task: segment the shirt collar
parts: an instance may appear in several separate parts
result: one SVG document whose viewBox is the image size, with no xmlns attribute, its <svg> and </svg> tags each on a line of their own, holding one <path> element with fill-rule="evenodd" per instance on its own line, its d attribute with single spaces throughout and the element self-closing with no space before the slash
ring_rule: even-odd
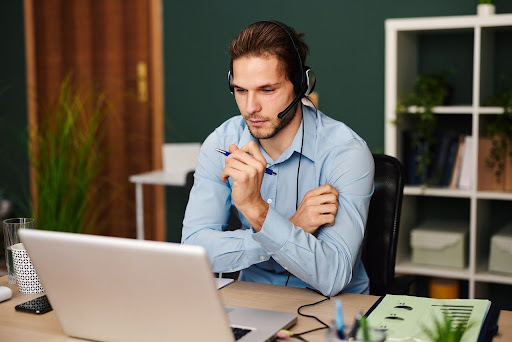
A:
<svg viewBox="0 0 512 342">
<path fill-rule="evenodd" d="M 303 126 L 304 124 L 304 139 L 302 149 L 302 154 L 313 162 L 315 156 L 314 152 L 314 148 L 316 140 L 316 111 L 315 109 L 304 104 L 302 106 L 303 120 L 289 148 L 285 150 L 281 156 L 274 162 L 262 148 L 257 139 L 252 136 L 246 124 L 239 141 L 239 147 L 243 146 L 251 141 L 255 141 L 259 146 L 268 163 L 278 163 L 287 160 L 295 152 L 300 153 L 301 149 Z"/>
</svg>

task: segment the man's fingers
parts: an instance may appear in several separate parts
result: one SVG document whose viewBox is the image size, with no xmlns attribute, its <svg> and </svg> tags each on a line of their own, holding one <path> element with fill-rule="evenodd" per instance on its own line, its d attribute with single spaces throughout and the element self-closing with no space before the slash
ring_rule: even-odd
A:
<svg viewBox="0 0 512 342">
<path fill-rule="evenodd" d="M 333 214 L 324 214 L 326 215 L 321 215 L 319 218 L 319 226 L 330 226 L 334 225 L 335 221 L 335 215 Z"/>
<path fill-rule="evenodd" d="M 311 196 L 305 200 L 305 204 L 307 205 L 311 205 L 315 206 L 318 205 L 331 203 L 332 204 L 337 204 L 338 202 L 338 197 L 335 195 L 331 193 L 327 194 L 324 194 L 316 196 Z"/>
<path fill-rule="evenodd" d="M 337 207 L 335 204 L 324 204 L 316 206 L 310 208 L 311 212 L 313 212 L 318 215 L 332 214 L 336 214 L 338 208 Z"/>
<path fill-rule="evenodd" d="M 235 180 L 236 179 L 242 179 L 242 178 L 247 176 L 245 172 L 231 167 L 226 167 L 221 174 L 221 180 L 222 182 L 226 182 L 229 177 L 231 177 Z"/>
<path fill-rule="evenodd" d="M 232 144 L 228 147 L 229 152 L 232 153 L 233 153 L 239 150 L 239 149 L 236 145 Z"/>
<path fill-rule="evenodd" d="M 262 154 L 256 142 L 252 141 L 242 147 L 241 150 L 251 155 L 256 160 L 266 166 L 267 163 L 265 158 Z"/>
<path fill-rule="evenodd" d="M 227 178 L 231 177 L 235 179 L 239 179 L 245 175 L 253 173 L 252 172 L 252 168 L 244 163 L 236 159 L 231 159 L 226 161 L 226 165 L 225 168 L 221 174 L 221 179 L 224 183 L 227 179 Z"/>
<path fill-rule="evenodd" d="M 324 185 L 323 185 L 306 193 L 305 197 L 303 198 L 308 198 L 310 197 L 317 196 L 330 193 L 336 195 L 334 196 L 338 196 L 338 191 L 332 186 L 328 184 Z"/>
<path fill-rule="evenodd" d="M 252 174 L 252 170 L 257 170 L 263 172 L 266 165 L 261 163 L 250 156 L 246 153 L 240 150 L 233 153 L 226 158 L 226 166 L 239 165 L 237 168 L 241 170 L 246 170 Z M 243 167 L 237 163 L 240 163 L 244 165 Z"/>
</svg>

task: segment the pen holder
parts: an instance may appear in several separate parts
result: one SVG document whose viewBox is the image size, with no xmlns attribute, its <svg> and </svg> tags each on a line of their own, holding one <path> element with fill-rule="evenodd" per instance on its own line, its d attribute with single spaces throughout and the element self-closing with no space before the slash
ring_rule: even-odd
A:
<svg viewBox="0 0 512 342">
<path fill-rule="evenodd" d="M 45 292 L 41 284 L 38 276 L 33 266 L 29 256 L 22 243 L 19 243 L 12 246 L 13 260 L 16 277 L 20 293 L 29 294 Z"/>
<path fill-rule="evenodd" d="M 386 339 L 386 335 L 385 330 L 376 328 L 369 328 L 369 339 L 363 341 L 361 331 L 359 330 L 355 337 L 351 337 L 345 336 L 345 339 L 339 339 L 337 331 L 335 325 L 331 325 L 327 330 L 326 335 L 326 342 L 363 342 L 361 341 L 369 342 L 384 342 Z M 345 332 L 348 334 L 352 327 L 349 325 L 345 327 Z"/>
</svg>

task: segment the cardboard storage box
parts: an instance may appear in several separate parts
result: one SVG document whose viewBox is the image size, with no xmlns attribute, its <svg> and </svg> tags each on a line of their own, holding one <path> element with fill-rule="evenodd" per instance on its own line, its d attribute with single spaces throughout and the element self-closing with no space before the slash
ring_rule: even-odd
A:
<svg viewBox="0 0 512 342">
<path fill-rule="evenodd" d="M 492 271 L 503 272 L 512 274 L 512 222 L 504 227 L 491 238 L 490 249 L 489 270 Z"/>
<path fill-rule="evenodd" d="M 412 262 L 416 264 L 423 264 L 437 266 L 459 268 L 464 268 L 467 263 L 467 240 L 469 228 L 469 224 L 465 222 L 455 221 L 443 221 L 428 221 L 411 230 L 411 234 Z"/>
</svg>

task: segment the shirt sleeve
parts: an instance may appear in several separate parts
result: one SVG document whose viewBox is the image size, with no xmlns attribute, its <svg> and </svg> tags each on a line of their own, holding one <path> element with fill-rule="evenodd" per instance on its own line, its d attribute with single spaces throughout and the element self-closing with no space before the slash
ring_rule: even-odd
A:
<svg viewBox="0 0 512 342">
<path fill-rule="evenodd" d="M 351 282 L 353 268 L 359 254 L 359 249 L 363 239 L 370 199 L 373 193 L 374 164 L 372 155 L 363 141 L 353 139 L 341 148 L 329 151 L 329 155 L 324 159 L 323 168 L 320 180 L 324 184 L 329 184 L 336 188 L 339 193 L 338 201 L 339 205 L 333 226 L 320 227 L 315 235 L 304 232 L 301 228 L 294 225 L 274 209 L 270 208 L 260 232 L 253 234 L 253 238 L 257 241 L 274 260 L 297 277 L 315 288 L 327 296 L 335 295 Z"/>
<path fill-rule="evenodd" d="M 252 237 L 254 230 L 249 227 L 243 227 L 235 231 L 224 231 L 227 225 L 231 204 L 231 190 L 229 184 L 221 182 L 220 175 L 224 168 L 224 162 L 225 156 L 215 151 L 215 147 L 221 147 L 217 134 L 213 132 L 203 143 L 198 159 L 194 176 L 194 183 L 187 206 L 183 223 L 182 236 L 182 244 L 202 245 L 209 255 L 213 272 L 232 272 L 244 269 L 254 264 L 268 260 L 270 257 L 267 253 Z"/>
</svg>

